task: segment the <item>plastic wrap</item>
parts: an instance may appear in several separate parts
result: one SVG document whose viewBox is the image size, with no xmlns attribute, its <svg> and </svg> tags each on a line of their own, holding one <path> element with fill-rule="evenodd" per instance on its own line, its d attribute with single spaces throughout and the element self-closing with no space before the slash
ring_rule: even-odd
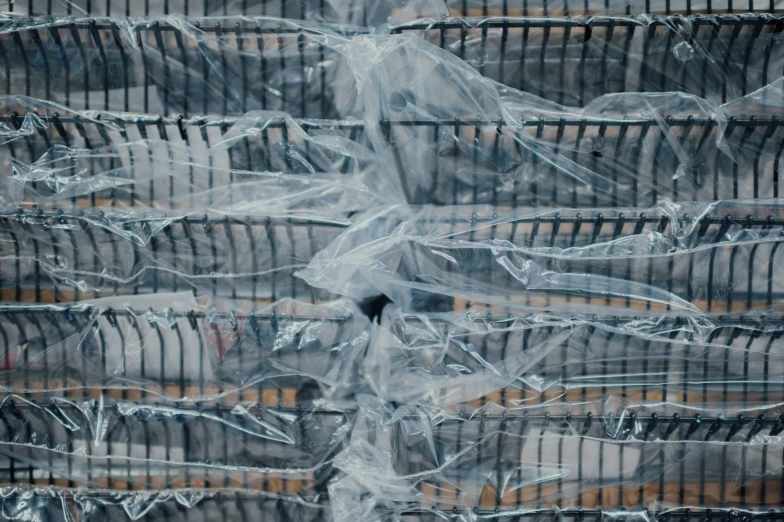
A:
<svg viewBox="0 0 784 522">
<path fill-rule="evenodd" d="M 2 275 L 4 299 L 17 301 L 54 302 L 132 293 L 189 290 L 199 294 L 272 300 L 289 297 L 314 301 L 324 299 L 326 294 L 314 290 L 293 275 L 295 271 L 306 266 L 310 258 L 335 238 L 350 223 L 345 219 L 271 212 L 267 215 L 254 214 L 250 208 L 243 213 L 202 210 L 157 211 L 149 209 L 121 209 L 117 206 L 69 211 L 16 210 L 0 213 L 2 224 Z"/>
<path fill-rule="evenodd" d="M 578 2 L 570 2 L 566 0 L 544 0 L 536 1 L 504 0 L 446 0 L 445 4 L 453 16 L 574 16 L 590 14 L 604 15 L 655 14 L 666 14 L 727 13 L 768 12 L 775 13 L 784 7 L 778 0 L 751 0 L 742 2 L 706 0 L 631 0 L 609 1 L 593 0 Z"/>
<path fill-rule="evenodd" d="M 200 487 L 256 489 L 273 493 L 292 495 L 322 493 L 335 471 L 329 463 L 348 435 L 352 422 L 349 413 L 322 405 L 266 406 L 262 404 L 203 405 L 194 403 L 171 406 L 122 401 L 37 400 L 7 394 L 2 401 L 3 419 L 0 438 L 0 452 L 20 466 L 32 466 L 32 481 L 41 484 L 156 490 Z M 26 475 L 22 472 L 8 478 L 11 482 Z"/>
<path fill-rule="evenodd" d="M 297 117 L 333 118 L 352 115 L 355 101 L 353 79 L 339 50 L 358 29 L 346 26 L 329 26 L 269 17 L 233 17 L 190 19 L 172 16 L 137 20 L 112 18 L 36 19 L 8 16 L 0 28 L 0 48 L 3 92 L 40 98 L 78 109 L 92 109 L 140 112 L 147 114 L 241 114 L 253 110 L 280 110 Z"/>
<path fill-rule="evenodd" d="M 348 1 L 344 0 L 146 0 L 141 2 L 129 0 L 3 0 L 0 3 L 0 10 L 29 16 L 52 15 L 61 17 L 72 16 L 112 16 L 116 18 L 130 17 L 173 15 L 194 16 L 233 16 L 237 15 L 260 16 L 271 16 L 283 18 L 333 23 L 351 23 L 357 25 L 367 25 L 365 20 L 367 16 L 364 2 L 357 0 Z"/>
<path fill-rule="evenodd" d="M 780 316 L 717 316 L 702 318 L 623 319 L 596 316 L 510 315 L 501 310 L 473 309 L 460 313 L 411 314 L 394 307 L 387 307 L 373 336 L 365 363 L 365 378 L 379 397 L 396 404 L 414 404 L 453 409 L 472 409 L 489 402 L 511 407 L 542 402 L 573 401 L 607 396 L 681 402 L 747 402 L 777 400 L 784 389 L 784 358 L 778 349 L 784 329 Z"/>
<path fill-rule="evenodd" d="M 411 202 L 439 204 L 490 204 L 504 206 L 592 207 L 653 205 L 662 199 L 707 201 L 725 199 L 779 197 L 778 177 L 784 140 L 782 82 L 777 71 L 760 80 L 769 86 L 722 105 L 684 93 L 616 93 L 597 98 L 582 109 L 566 107 L 525 92 L 519 92 L 479 76 L 471 66 L 442 50 L 410 35 L 381 38 L 357 37 L 352 43 L 351 61 L 365 106 L 368 137 L 391 177 L 397 177 Z M 771 66 L 784 58 L 777 39 L 771 41 L 768 52 L 753 52 Z M 711 80 L 695 66 L 688 65 L 703 86 L 711 87 Z M 526 66 L 527 78 L 535 77 L 543 62 Z M 585 65 L 585 74 L 597 74 L 601 68 Z M 705 57 L 711 68 L 723 61 Z M 563 76 L 570 81 L 580 77 L 571 73 Z M 550 72 L 559 70 L 546 64 L 544 70 Z M 556 86 L 558 81 L 548 79 L 547 86 Z M 747 76 L 733 73 L 733 80 Z M 770 70 L 781 71 L 781 63 Z"/>
<path fill-rule="evenodd" d="M 268 305 L 238 300 L 197 299 L 187 293 L 173 294 L 159 293 L 53 305 L 10 303 L 0 306 L 0 337 L 3 346 L 0 388 L 6 394 L 28 394 L 61 400 L 114 399 L 141 403 L 233 401 L 291 407 L 306 401 L 339 400 L 351 396 L 362 382 L 357 374 L 370 334 L 368 319 L 348 300 L 315 305 L 285 299 Z"/>
<path fill-rule="evenodd" d="M 375 210 L 355 219 L 353 225 L 339 238 L 313 258 L 307 269 L 297 273 L 311 285 L 356 298 L 385 294 L 407 310 L 440 307 L 459 309 L 472 304 L 494 305 L 505 310 L 554 310 L 593 314 L 602 306 L 602 315 L 653 316 L 752 311 L 756 313 L 780 309 L 779 247 L 782 238 L 781 215 L 777 199 L 687 204 L 664 203 L 647 209 L 543 210 L 516 209 L 512 211 L 489 207 L 419 207 L 397 206 Z"/>
<path fill-rule="evenodd" d="M 765 86 L 780 75 L 783 52 L 779 36 L 784 26 L 784 21 L 779 15 L 761 14 L 717 15 L 654 17 L 643 15 L 634 17 L 542 18 L 462 18 L 416 21 L 394 27 L 393 32 L 414 32 L 465 60 L 484 76 L 555 102 L 581 106 L 601 95 L 616 92 L 660 92 L 677 91 L 725 102 Z"/>
<path fill-rule="evenodd" d="M 0 489 L 0 516 L 7 520 L 38 520 L 50 522 L 156 522 L 162 520 L 174 522 L 206 522 L 220 520 L 252 521 L 293 520 L 312 522 L 331 520 L 331 513 L 322 498 L 316 497 L 293 498 L 279 495 L 255 493 L 248 491 L 194 489 L 185 491 L 177 490 L 154 492 L 73 489 L 54 487 L 34 487 L 15 486 Z"/>
<path fill-rule="evenodd" d="M 387 182 L 375 173 L 376 158 L 366 146 L 363 122 L 295 120 L 283 113 L 256 111 L 237 117 L 166 118 L 120 113 L 75 112 L 48 102 L 21 97 L 0 97 L 2 136 L 0 142 L 0 171 L 3 175 L 0 200 L 8 208 L 31 202 L 41 207 L 151 206 L 161 208 L 183 207 L 258 208 L 261 204 L 266 209 L 299 207 L 312 211 L 333 212 L 341 207 L 347 212 L 368 208 L 379 193 L 390 197 L 400 192 L 393 180 Z"/>
<path fill-rule="evenodd" d="M 643 510 L 654 502 L 696 506 L 694 510 L 779 506 L 784 452 L 780 406 L 726 404 L 714 409 L 692 404 L 660 403 L 625 403 L 610 397 L 603 401 L 507 409 L 489 405 L 473 414 L 454 414 L 443 410 L 409 406 L 394 408 L 369 397 L 362 398 L 362 410 L 352 434 L 350 447 L 336 459 L 335 464 L 350 477 L 332 488 L 337 520 L 372 519 L 374 509 L 388 507 L 463 513 L 468 521 L 478 514 L 499 516 L 539 509 L 563 509 Z"/>
<path fill-rule="evenodd" d="M 285 495 L 324 493 L 327 481 L 336 473 L 329 463 L 348 434 L 353 421 L 350 398 L 363 384 L 357 374 L 369 336 L 369 320 L 347 300 L 317 306 L 286 300 L 265 306 L 250 302 L 195 300 L 188 294 L 155 294 L 54 306 L 14 303 L 0 307 L 0 335 L 4 345 L 0 418 L 0 452 L 8 458 L 1 479 L 12 483 L 27 478 L 38 484 L 158 490 L 207 487 L 253 489 Z"/>
</svg>

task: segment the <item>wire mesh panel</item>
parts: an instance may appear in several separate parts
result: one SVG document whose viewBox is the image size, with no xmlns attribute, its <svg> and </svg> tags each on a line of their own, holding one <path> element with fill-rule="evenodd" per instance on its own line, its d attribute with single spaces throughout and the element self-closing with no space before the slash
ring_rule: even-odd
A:
<svg viewBox="0 0 784 522">
<path fill-rule="evenodd" d="M 251 110 L 282 110 L 296 117 L 333 117 L 352 113 L 353 77 L 340 73 L 346 63 L 334 49 L 350 33 L 335 27 L 340 34 L 325 26 L 313 26 L 276 18 L 206 18 L 191 22 L 180 18 L 164 18 L 137 22 L 113 19 L 42 20 L 15 17 L 4 20 L 0 39 L 0 53 L 5 74 L 3 89 L 5 93 L 30 96 L 58 102 L 73 108 L 130 111 L 148 114 L 242 114 Z"/>
<path fill-rule="evenodd" d="M 466 412 L 491 402 L 510 407 L 543 402 L 575 401 L 614 397 L 651 401 L 706 403 L 760 402 L 776 401 L 782 392 L 784 360 L 778 350 L 784 325 L 779 315 L 720 316 L 697 318 L 628 319 L 537 314 L 524 315 L 477 308 L 461 313 L 411 314 L 390 306 L 384 312 L 380 329 L 374 336 L 365 362 L 365 373 L 376 394 L 394 404 L 423 404 Z"/>
<path fill-rule="evenodd" d="M 165 520 L 175 522 L 205 522 L 217 520 L 260 521 L 294 521 L 313 522 L 330 520 L 331 516 L 329 508 L 323 500 L 316 497 L 293 498 L 280 495 L 213 489 L 194 489 L 190 491 L 134 492 L 118 490 L 96 490 L 89 492 L 84 490 L 53 487 L 27 488 L 10 486 L 0 489 L 0 508 L 5 519 L 45 520 L 51 522 L 113 522 L 137 520 L 147 522 Z"/>
<path fill-rule="evenodd" d="M 209 212 L 170 214 L 109 208 L 70 212 L 27 211 L 5 212 L 2 216 L 3 256 L 1 265 L 5 300 L 45 302 L 69 301 L 93 297 L 144 292 L 191 290 L 200 294 L 273 300 L 289 297 L 315 301 L 325 297 L 324 293 L 316 291 L 294 276 L 295 271 L 305 266 L 310 258 L 337 236 L 348 222 L 296 217 L 217 215 Z"/>
<path fill-rule="evenodd" d="M 52 206 L 151 206 L 161 208 L 248 204 L 252 192 L 256 202 L 266 201 L 268 208 L 278 207 L 299 192 L 305 200 L 316 185 L 325 188 L 318 201 L 312 196 L 299 204 L 305 208 L 326 210 L 340 206 L 335 194 L 329 194 L 328 185 L 338 187 L 351 176 L 360 176 L 370 168 L 372 157 L 364 145 L 364 125 L 360 122 L 295 120 L 282 113 L 251 113 L 238 118 L 229 117 L 169 118 L 118 113 L 91 113 L 73 112 L 47 102 L 8 96 L 4 101 L 0 124 L 5 126 L 0 156 L 4 161 L 3 203 L 9 206 L 29 203 Z M 345 182 L 344 189 L 353 188 L 352 205 L 360 202 L 359 184 Z M 304 175 L 312 179 L 281 177 L 278 173 Z"/>
<path fill-rule="evenodd" d="M 446 512 L 516 514 L 522 510 L 564 509 L 639 510 L 656 503 L 695 506 L 695 510 L 738 508 L 777 508 L 781 499 L 783 450 L 780 434 L 784 429 L 779 410 L 772 408 L 736 408 L 726 406 L 713 410 L 678 404 L 627 405 L 615 404 L 611 401 L 509 410 L 488 408 L 471 415 L 448 414 L 441 410 L 406 406 L 396 409 L 377 403 L 367 403 L 352 436 L 351 447 L 338 458 L 335 465 L 353 475 L 356 484 L 365 484 L 368 496 L 421 509 Z M 355 484 L 354 491 L 335 491 L 339 499 L 358 492 Z"/>
<path fill-rule="evenodd" d="M 360 381 L 356 373 L 368 340 L 369 323 L 363 314 L 346 300 L 316 306 L 285 299 L 266 306 L 245 301 L 195 299 L 188 293 L 173 294 L 159 293 L 57 305 L 10 303 L 0 307 L 0 338 L 4 347 L 1 382 L 4 393 L 36 393 L 35 397 L 92 399 L 101 397 L 147 404 L 165 400 L 231 403 L 236 401 L 294 408 L 296 404 L 325 398 L 339 399 L 352 393 Z"/>
<path fill-rule="evenodd" d="M 657 92 L 680 91 L 723 102 L 745 95 L 766 85 L 780 77 L 784 52 L 779 35 L 784 28 L 784 22 L 779 15 L 753 15 L 749 14 L 684 17 L 607 17 L 582 19 L 560 18 L 494 18 L 412 22 L 395 27 L 393 32 L 417 34 L 471 64 L 483 75 L 513 87 L 562 104 L 581 106 L 602 95 L 615 92 Z"/>
<path fill-rule="evenodd" d="M 526 210 L 504 211 L 480 207 L 455 207 L 387 208 L 365 215 L 339 240 L 316 256 L 302 275 L 310 284 L 357 298 L 383 293 L 403 306 L 430 309 L 437 306 L 461 308 L 474 303 L 531 311 L 566 310 L 581 313 L 596 313 L 596 306 L 604 306 L 603 315 L 672 314 L 688 316 L 715 313 L 778 309 L 781 298 L 778 280 L 781 219 L 777 201 L 705 203 L 701 204 L 664 204 L 649 209 L 563 210 Z"/>
</svg>

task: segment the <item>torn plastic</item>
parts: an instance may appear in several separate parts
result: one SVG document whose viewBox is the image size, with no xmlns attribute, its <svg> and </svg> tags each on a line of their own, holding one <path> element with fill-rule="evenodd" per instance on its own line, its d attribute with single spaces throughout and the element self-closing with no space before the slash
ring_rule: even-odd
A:
<svg viewBox="0 0 784 522">
<path fill-rule="evenodd" d="M 778 174 L 784 140 L 782 82 L 778 72 L 759 79 L 759 86 L 774 82 L 752 93 L 748 82 L 745 96 L 721 105 L 696 96 L 679 93 L 617 93 L 599 97 L 582 109 L 567 107 L 483 78 L 470 66 L 450 54 L 411 35 L 387 37 L 356 37 L 351 46 L 351 63 L 364 104 L 368 138 L 392 178 L 398 178 L 410 202 L 438 204 L 490 204 L 502 206 L 552 206 L 586 207 L 655 205 L 661 199 L 706 201 L 725 199 L 779 197 Z M 766 52 L 754 54 L 780 70 L 784 63 L 784 47 L 771 43 Z M 699 72 L 700 86 L 712 86 L 708 73 Z M 536 77 L 539 66 L 526 66 L 527 78 Z M 585 74 L 595 74 L 601 68 L 585 65 Z M 705 58 L 711 67 L 722 60 Z M 563 77 L 572 81 L 580 76 L 570 73 Z M 557 81 L 548 79 L 547 86 L 557 86 Z M 732 73 L 732 79 L 749 76 Z M 545 71 L 558 70 L 547 64 Z"/>
<path fill-rule="evenodd" d="M 458 309 L 473 305 L 492 305 L 504 310 L 551 311 L 593 314 L 602 305 L 602 315 L 643 316 L 697 316 L 707 313 L 740 312 L 760 313 L 780 309 L 779 247 L 782 240 L 781 210 L 776 199 L 706 203 L 664 203 L 647 209 L 541 210 L 517 209 L 513 211 L 490 207 L 419 207 L 397 206 L 379 209 L 359 216 L 345 233 L 315 257 L 298 275 L 315 287 L 359 299 L 384 294 L 407 310 Z"/>
<path fill-rule="evenodd" d="M 611 397 L 603 401 L 504 409 L 490 404 L 473 414 L 455 414 L 443 410 L 409 406 L 395 408 L 367 396 L 361 399 L 362 410 L 353 431 L 349 448 L 339 455 L 334 464 L 348 475 L 350 482 L 334 484 L 332 491 L 337 520 L 343 520 L 339 514 L 384 503 L 423 510 L 504 515 L 539 509 L 569 509 L 642 510 L 652 503 L 675 503 L 700 509 L 758 506 L 778 507 L 784 451 L 780 405 L 726 404 L 713 409 L 696 404 L 623 402 Z"/>
<path fill-rule="evenodd" d="M 1 84 L 5 93 L 21 94 L 56 102 L 75 109 L 94 109 L 166 115 L 173 114 L 203 114 L 238 115 L 253 110 L 273 110 L 286 112 L 295 117 L 338 118 L 353 115 L 356 100 L 353 78 L 340 51 L 351 35 L 362 30 L 352 26 L 329 26 L 270 17 L 232 17 L 189 19 L 171 16 L 146 19 L 86 18 L 31 19 L 7 15 L 0 28 L 5 74 Z"/>
<path fill-rule="evenodd" d="M 769 401 L 782 395 L 784 379 L 784 357 L 776 349 L 784 331 L 784 321 L 778 315 L 714 316 L 699 318 L 675 318 L 623 319 L 596 316 L 510 315 L 501 310 L 475 308 L 464 312 L 411 314 L 392 306 L 386 308 L 374 333 L 364 364 L 364 376 L 376 395 L 391 403 L 469 409 L 489 402 L 511 407 L 541 402 L 573 401 L 610 396 L 630 399 L 712 403 Z"/>
<path fill-rule="evenodd" d="M 9 486 L 0 489 L 0 513 L 6 520 L 44 520 L 48 522 L 150 522 L 164 520 L 175 522 L 208 522 L 218 520 L 237 520 L 243 522 L 278 519 L 317 522 L 330 520 L 332 514 L 322 497 L 296 497 L 223 489 L 206 489 L 150 491 L 92 490 L 56 487 Z"/>
<path fill-rule="evenodd" d="M 23 201 L 34 203 L 40 207 L 100 206 L 208 207 L 239 210 L 243 207 L 263 205 L 267 209 L 299 207 L 329 213 L 340 207 L 347 212 L 368 208 L 379 193 L 391 197 L 400 192 L 394 180 L 386 181 L 375 173 L 376 158 L 366 146 L 363 122 L 295 120 L 283 113 L 256 111 L 237 117 L 166 118 L 118 113 L 73 111 L 48 102 L 21 97 L 0 98 L 0 109 L 4 114 L 0 129 L 0 172 L 4 173 L 0 198 L 5 206 L 18 207 Z"/>
<path fill-rule="evenodd" d="M 289 406 L 322 399 L 341 400 L 352 395 L 362 383 L 358 373 L 370 334 L 369 320 L 348 300 L 314 305 L 285 299 L 271 304 L 205 298 L 197 299 L 187 293 L 160 293 L 53 305 L 10 303 L 0 306 L 0 336 L 3 345 L 0 387 L 5 394 L 41 394 L 57 400 L 134 400 L 142 406 L 150 403 L 230 401 Z"/>
</svg>

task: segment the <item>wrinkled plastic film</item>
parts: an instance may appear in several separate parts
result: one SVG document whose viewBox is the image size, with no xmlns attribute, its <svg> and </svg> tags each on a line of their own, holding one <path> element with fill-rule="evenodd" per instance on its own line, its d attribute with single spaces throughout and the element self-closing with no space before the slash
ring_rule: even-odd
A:
<svg viewBox="0 0 784 522">
<path fill-rule="evenodd" d="M 69 401 L 37 401 L 9 395 L 3 402 L 5 422 L 0 451 L 19 465 L 32 466 L 34 483 L 45 484 L 53 477 L 75 486 L 158 490 L 163 488 L 184 489 L 199 487 L 252 489 L 288 495 L 313 494 L 324 490 L 325 484 L 335 473 L 329 462 L 347 435 L 351 423 L 348 414 L 334 409 L 234 404 L 208 407 L 147 405 L 118 401 L 111 404 L 91 403 L 76 404 Z"/>
<path fill-rule="evenodd" d="M 4 343 L 2 387 L 7 394 L 37 393 L 61 400 L 90 400 L 99 398 L 129 401 L 132 397 L 138 404 L 196 402 L 206 404 L 211 401 L 284 405 L 293 409 L 296 404 L 324 399 L 338 400 L 352 395 L 361 382 L 357 374 L 369 336 L 368 319 L 347 300 L 315 305 L 285 299 L 268 305 L 229 299 L 194 298 L 190 293 L 171 294 L 159 293 L 55 305 L 7 304 L 0 307 L 0 333 Z"/>
<path fill-rule="evenodd" d="M 720 13 L 775 12 L 782 7 L 780 3 L 766 0 L 745 2 L 741 4 L 727 1 L 722 2 L 710 1 L 650 1 L 627 0 L 609 2 L 593 1 L 576 3 L 567 1 L 551 0 L 536 2 L 527 2 L 503 0 L 446 0 L 445 4 L 453 16 L 550 16 L 605 15 L 663 14 L 667 15 L 674 14 Z"/>
<path fill-rule="evenodd" d="M 347 73 L 339 50 L 358 29 L 349 27 L 340 28 L 270 17 L 250 18 L 233 17 L 192 19 L 170 16 L 135 21 L 131 19 L 79 18 L 72 20 L 39 21 L 13 16 L 4 22 L 0 37 L 4 52 L 4 90 L 60 103 L 75 109 L 113 110 L 149 114 L 203 114 L 238 115 L 253 110 L 280 110 L 297 117 L 349 117 L 354 109 L 353 78 Z"/>
<path fill-rule="evenodd" d="M 202 522 L 223 518 L 229 518 L 244 521 L 281 517 L 311 522 L 329 520 L 331 516 L 330 511 L 324 500 L 318 497 L 306 497 L 299 499 L 278 495 L 251 494 L 245 491 L 195 489 L 191 491 L 133 492 L 113 490 L 97 490 L 90 492 L 79 489 L 56 487 L 28 488 L 18 486 L 3 488 L 0 494 L 0 514 L 11 520 L 48 520 L 52 522 L 66 522 L 83 521 L 98 522 L 139 520 L 148 522 L 163 519 L 175 521 Z"/>
<path fill-rule="evenodd" d="M 517 18 L 513 17 L 416 21 L 394 27 L 392 33 L 413 32 L 464 60 L 484 76 L 551 101 L 572 106 L 581 106 L 602 95 L 615 92 L 661 92 L 678 91 L 703 97 L 715 102 L 726 102 L 763 87 L 780 76 L 782 53 L 779 36 L 782 26 L 778 15 L 719 15 L 656 17 L 641 15 L 636 17 L 542 18 Z"/>
<path fill-rule="evenodd" d="M 581 109 L 550 102 L 528 92 L 520 92 L 485 79 L 464 62 L 439 49 L 410 36 L 394 36 L 386 39 L 359 37 L 352 42 L 352 63 L 366 110 L 367 134 L 390 176 L 398 178 L 410 202 L 440 204 L 489 204 L 508 207 L 536 206 L 565 207 L 646 206 L 664 199 L 693 201 L 777 197 L 782 134 L 781 117 L 781 80 L 772 73 L 762 84 L 771 84 L 724 104 L 684 93 L 617 93 L 599 97 Z M 593 73 L 600 68 L 586 66 L 583 70 Z M 778 51 L 768 57 L 775 61 Z"/>
<path fill-rule="evenodd" d="M 329 464 L 348 434 L 353 419 L 349 403 L 343 402 L 362 386 L 357 372 L 368 340 L 368 320 L 347 301 L 315 306 L 287 300 L 263 307 L 250 303 L 197 301 L 188 294 L 157 294 L 56 306 L 10 304 L 2 307 L 0 329 L 6 346 L 3 383 L 6 394 L 0 409 L 4 420 L 0 451 L 12 462 L 7 480 L 16 481 L 30 465 L 30 477 L 40 485 L 55 480 L 78 486 L 145 489 L 216 487 L 251 489 L 290 495 L 322 492 L 333 473 Z"/>
<path fill-rule="evenodd" d="M 784 363 L 777 349 L 783 331 L 779 316 L 646 319 L 621 320 L 591 316 L 510 315 L 501 310 L 473 309 L 460 313 L 409 314 L 395 307 L 387 307 L 374 334 L 365 362 L 365 377 L 377 395 L 390 403 L 422 405 L 469 411 L 489 402 L 511 407 L 542 402 L 567 402 L 607 396 L 680 402 L 687 401 L 708 403 L 774 401 L 780 396 Z"/>
<path fill-rule="evenodd" d="M 643 509 L 654 502 L 717 508 L 775 506 L 779 501 L 782 449 L 777 408 L 724 405 L 717 410 L 673 403 L 643 404 L 583 403 L 509 410 L 488 408 L 469 417 L 409 406 L 395 409 L 367 399 L 352 436 L 351 447 L 338 458 L 335 464 L 349 473 L 362 490 L 389 503 L 445 511 L 469 512 L 475 509 L 486 514 L 529 509 L 571 508 L 616 510 L 621 509 Z M 352 493 L 333 486 L 333 497 Z"/>
<path fill-rule="evenodd" d="M 268 211 L 277 208 L 298 208 L 326 212 L 362 210 L 375 195 L 366 185 L 372 183 L 374 191 L 385 183 L 372 172 L 376 161 L 364 140 L 364 125 L 360 122 L 295 120 L 283 113 L 257 111 L 238 117 L 165 118 L 119 113 L 76 112 L 48 102 L 21 97 L 5 97 L 3 101 L 3 140 L 0 146 L 0 157 L 3 161 L 3 203 L 8 207 L 29 203 L 42 207 L 84 207 L 121 206 L 256 209 L 261 201 Z M 395 190 L 384 190 L 392 196 Z"/>
<path fill-rule="evenodd" d="M 314 257 L 307 269 L 297 273 L 312 285 L 357 298 L 385 294 L 406 309 L 460 308 L 481 304 L 526 311 L 555 310 L 592 314 L 601 305 L 607 315 L 649 316 L 736 312 L 761 313 L 778 309 L 779 210 L 775 199 L 698 204 L 663 204 L 648 209 L 558 210 L 542 211 L 518 209 L 513 211 L 483 207 L 391 207 L 364 214 L 340 238 Z"/>
</svg>

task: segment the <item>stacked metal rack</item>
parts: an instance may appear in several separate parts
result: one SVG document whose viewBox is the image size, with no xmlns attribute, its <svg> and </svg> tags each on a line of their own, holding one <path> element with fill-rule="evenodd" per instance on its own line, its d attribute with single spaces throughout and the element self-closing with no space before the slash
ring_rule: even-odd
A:
<svg viewBox="0 0 784 522">
<path fill-rule="evenodd" d="M 585 13 L 574 13 L 563 3 L 447 2 L 454 18 L 434 18 L 393 25 L 389 39 L 360 67 L 367 139 L 391 176 L 398 176 L 409 201 L 425 206 L 379 208 L 357 219 L 341 238 L 316 256 L 301 276 L 312 285 L 359 299 L 384 294 L 397 304 L 385 311 L 366 356 L 365 377 L 376 398 L 363 398 L 350 444 L 334 464 L 347 475 L 331 486 L 332 505 L 338 520 L 713 520 L 782 518 L 781 339 L 778 249 L 781 236 L 778 171 L 782 152 L 781 115 L 780 21 L 777 13 L 725 14 L 723 9 L 697 15 L 693 4 L 663 7 L 657 17 L 634 11 L 632 4 L 585 6 Z"/>
<path fill-rule="evenodd" d="M 3 156 L 2 298 L 0 332 L 3 348 L 0 452 L 4 455 L 2 517 L 91 520 L 125 517 L 153 520 L 210 520 L 214 517 L 271 520 L 329 520 L 326 488 L 337 472 L 330 462 L 346 443 L 354 413 L 350 398 L 359 384 L 358 369 L 369 338 L 369 322 L 356 306 L 305 284 L 293 274 L 348 226 L 350 216 L 376 198 L 363 184 L 373 161 L 363 137 L 363 122 L 340 119 L 354 114 L 351 89 L 342 89 L 340 70 L 347 66 L 334 49 L 359 29 L 269 18 L 190 19 L 171 16 L 140 21 L 103 17 L 97 5 L 31 3 L 21 16 L 18 1 L 0 36 L 6 95 L 2 98 Z M 297 2 L 280 2 L 277 7 L 256 2 L 265 15 L 287 16 Z M 56 18 L 34 18 L 43 8 Z M 172 14 L 168 1 L 158 14 Z"/>
<path fill-rule="evenodd" d="M 300 0 L 29 1 L 13 3 L 0 31 L 0 80 L 7 95 L 0 100 L 0 273 L 2 277 L 0 450 L 9 463 L 0 472 L 0 518 L 34 520 L 367 520 L 784 520 L 784 454 L 781 255 L 784 225 L 778 185 L 784 142 L 784 20 L 776 2 L 583 2 L 482 0 L 380 2 Z M 392 300 L 374 329 L 356 305 L 336 295 L 362 301 L 383 296 Z"/>
</svg>

